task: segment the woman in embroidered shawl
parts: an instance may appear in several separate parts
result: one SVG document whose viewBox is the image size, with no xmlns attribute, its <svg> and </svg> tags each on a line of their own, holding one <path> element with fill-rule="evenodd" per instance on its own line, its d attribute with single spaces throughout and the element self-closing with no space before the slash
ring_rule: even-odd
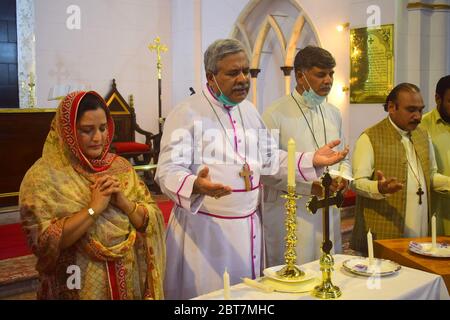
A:
<svg viewBox="0 0 450 320">
<path fill-rule="evenodd" d="M 57 111 L 43 149 L 43 155 L 28 171 L 21 184 L 19 199 L 21 218 L 31 249 L 38 259 L 36 267 L 40 280 L 37 299 L 163 299 L 162 284 L 165 266 L 164 222 L 161 212 L 151 197 L 147 189 L 127 160 L 108 152 L 114 132 L 114 124 L 104 101 L 95 91 L 71 93 L 62 101 Z"/>
</svg>

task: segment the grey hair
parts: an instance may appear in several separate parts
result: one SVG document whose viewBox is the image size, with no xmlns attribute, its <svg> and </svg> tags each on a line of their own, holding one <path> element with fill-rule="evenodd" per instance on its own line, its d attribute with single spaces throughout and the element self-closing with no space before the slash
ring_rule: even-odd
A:
<svg viewBox="0 0 450 320">
<path fill-rule="evenodd" d="M 245 48 L 241 42 L 235 39 L 219 39 L 212 43 L 204 53 L 204 65 L 206 73 L 210 72 L 216 75 L 218 71 L 217 66 L 218 62 L 225 58 L 226 55 L 242 52 L 246 54 L 248 60 L 248 55 Z"/>
</svg>

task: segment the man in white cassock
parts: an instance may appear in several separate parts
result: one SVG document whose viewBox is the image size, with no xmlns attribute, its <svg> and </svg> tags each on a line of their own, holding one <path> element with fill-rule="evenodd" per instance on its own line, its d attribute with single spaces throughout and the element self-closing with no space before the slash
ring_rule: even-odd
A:
<svg viewBox="0 0 450 320">
<path fill-rule="evenodd" d="M 294 68 L 297 85 L 291 94 L 281 97 L 266 109 L 263 115 L 263 119 L 268 128 L 279 130 L 280 148 L 286 151 L 289 138 L 295 139 L 297 151 L 314 151 L 331 141 L 339 139 L 343 145 L 344 138 L 340 111 L 337 107 L 325 101 L 332 87 L 334 74 L 335 60 L 327 50 L 313 46 L 307 46 L 298 52 L 294 61 Z M 285 263 L 285 239 L 286 233 L 285 216 L 279 213 L 284 211 L 285 200 L 280 197 L 286 189 L 286 179 L 278 179 L 271 177 L 265 179 L 264 206 L 263 220 L 267 259 L 267 266 L 277 266 Z M 310 180 L 305 177 L 304 182 L 296 183 L 297 193 L 304 195 L 297 203 L 297 263 L 302 264 L 320 258 L 323 236 L 322 215 L 320 211 L 314 215 L 309 214 L 306 208 L 307 202 L 312 195 L 322 196 L 322 189 L 321 182 Z M 340 224 L 340 208 L 330 207 L 330 238 L 333 242 L 333 252 L 338 253 L 342 252 L 342 246 Z M 343 161 L 328 168 L 347 177 L 351 177 L 351 167 L 349 158 L 345 158 Z M 345 188 L 348 184 L 348 180 L 335 177 L 331 188 L 332 192 Z"/>
<path fill-rule="evenodd" d="M 209 46 L 204 56 L 207 83 L 201 92 L 189 97 L 174 108 L 167 118 L 161 143 L 161 148 L 156 175 L 156 180 L 163 192 L 175 202 L 167 230 L 167 257 L 165 281 L 165 293 L 167 299 L 188 299 L 223 287 L 222 275 L 226 269 L 230 276 L 231 285 L 239 283 L 242 277 L 254 278 L 259 276 L 264 266 L 264 250 L 261 219 L 261 178 L 266 175 L 283 176 L 287 175 L 287 153 L 278 149 L 254 106 L 245 99 L 249 90 L 249 60 L 242 43 L 233 39 L 218 40 Z M 296 180 L 316 179 L 322 167 L 339 162 L 346 156 L 348 150 L 337 152 L 332 150 L 340 141 L 333 141 L 314 152 L 296 154 Z"/>
</svg>

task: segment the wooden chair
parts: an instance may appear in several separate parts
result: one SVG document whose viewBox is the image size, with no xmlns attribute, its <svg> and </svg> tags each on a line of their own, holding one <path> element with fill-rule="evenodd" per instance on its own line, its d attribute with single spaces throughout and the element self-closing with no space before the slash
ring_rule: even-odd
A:
<svg viewBox="0 0 450 320">
<path fill-rule="evenodd" d="M 154 134 L 141 128 L 137 123 L 132 96 L 130 96 L 130 103 L 127 102 L 118 91 L 115 79 L 112 79 L 112 88 L 105 98 L 106 103 L 109 108 L 115 124 L 115 134 L 111 147 L 111 151 L 127 159 L 136 166 L 143 166 L 157 163 L 160 143 L 159 134 Z M 155 169 L 154 168 L 144 171 L 144 176 L 146 181 L 149 186 L 154 184 L 154 175 Z M 135 131 L 145 136 L 145 143 L 135 142 Z"/>
</svg>

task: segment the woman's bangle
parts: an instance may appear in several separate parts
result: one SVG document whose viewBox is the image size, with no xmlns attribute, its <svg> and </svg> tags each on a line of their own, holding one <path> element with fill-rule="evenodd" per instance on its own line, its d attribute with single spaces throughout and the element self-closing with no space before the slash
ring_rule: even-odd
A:
<svg viewBox="0 0 450 320">
<path fill-rule="evenodd" d="M 138 209 L 139 206 L 137 202 L 134 202 L 135 205 L 134 208 L 131 213 L 127 214 L 129 216 L 133 215 Z"/>
</svg>

